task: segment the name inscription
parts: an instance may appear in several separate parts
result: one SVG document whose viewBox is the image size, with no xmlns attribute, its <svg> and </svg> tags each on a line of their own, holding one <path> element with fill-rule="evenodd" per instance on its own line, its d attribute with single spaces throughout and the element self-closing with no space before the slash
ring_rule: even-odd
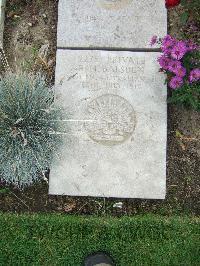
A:
<svg viewBox="0 0 200 266">
<path fill-rule="evenodd" d="M 75 74 L 74 79 L 80 82 L 81 87 L 90 91 L 98 91 L 107 89 L 111 90 L 113 89 L 112 93 L 116 93 L 115 89 L 123 89 L 124 83 L 125 83 L 132 88 L 140 88 L 141 84 L 140 79 L 144 79 L 145 59 L 143 58 L 135 58 L 128 56 L 106 56 L 102 57 L 90 55 L 80 55 L 77 60 L 77 65 L 70 71 Z"/>
</svg>

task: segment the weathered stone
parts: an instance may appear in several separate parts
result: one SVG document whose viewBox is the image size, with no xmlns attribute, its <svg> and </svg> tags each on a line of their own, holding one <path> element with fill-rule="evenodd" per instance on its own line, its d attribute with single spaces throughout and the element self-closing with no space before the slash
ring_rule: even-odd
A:
<svg viewBox="0 0 200 266">
<path fill-rule="evenodd" d="M 146 1 L 142 0 L 81 0 L 60 0 L 59 3 L 58 30 L 58 47 L 83 47 L 118 48 L 150 48 L 149 43 L 152 36 L 155 35 L 162 37 L 167 33 L 167 13 L 164 0 L 150 0 Z"/>
<path fill-rule="evenodd" d="M 50 194 L 61 194 L 77 196 L 91 196 L 129 198 L 148 198 L 161 199 L 165 197 L 166 175 L 166 133 L 167 123 L 166 90 L 164 83 L 164 76 L 158 73 L 159 68 L 156 59 L 159 53 L 114 52 L 104 51 L 57 50 L 57 59 L 56 77 L 57 85 L 57 99 L 65 107 L 66 115 L 62 122 L 66 129 L 64 137 L 64 143 L 52 166 L 50 177 Z"/>
<path fill-rule="evenodd" d="M 4 24 L 5 14 L 5 10 L 6 0 L 0 0 L 0 48 L 4 47 L 3 46 L 3 38 Z"/>
</svg>

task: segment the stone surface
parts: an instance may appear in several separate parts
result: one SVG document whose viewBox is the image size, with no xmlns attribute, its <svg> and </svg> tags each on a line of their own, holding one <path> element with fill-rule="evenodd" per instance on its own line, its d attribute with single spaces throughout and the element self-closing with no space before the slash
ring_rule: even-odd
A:
<svg viewBox="0 0 200 266">
<path fill-rule="evenodd" d="M 3 47 L 3 38 L 4 24 L 5 14 L 5 10 L 6 0 L 0 0 L 0 48 Z"/>
<path fill-rule="evenodd" d="M 156 61 L 158 53 L 98 51 L 57 50 L 57 59 L 56 77 L 57 85 L 57 99 L 64 106 L 66 114 L 62 122 L 65 128 L 64 141 L 58 156 L 54 160 L 50 175 L 50 194 L 81 196 L 91 196 L 129 198 L 148 198 L 161 199 L 165 197 L 166 175 L 166 143 L 167 121 L 166 88 L 163 75 L 158 73 L 159 68 Z"/>
<path fill-rule="evenodd" d="M 164 0 L 139 0 L 67 0 L 60 0 L 59 3 L 58 30 L 58 47 L 89 47 L 112 48 L 149 48 L 149 42 L 152 36 L 155 35 L 162 37 L 167 34 L 167 13 Z"/>
</svg>

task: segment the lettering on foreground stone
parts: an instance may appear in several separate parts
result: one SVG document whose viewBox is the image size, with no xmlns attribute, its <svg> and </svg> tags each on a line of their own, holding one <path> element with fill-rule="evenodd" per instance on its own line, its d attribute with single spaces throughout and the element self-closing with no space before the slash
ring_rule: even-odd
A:
<svg viewBox="0 0 200 266">
<path fill-rule="evenodd" d="M 164 75 L 158 74 L 159 68 L 157 61 L 158 53 L 115 52 L 99 51 L 58 50 L 57 55 L 56 80 L 58 85 L 56 99 L 61 102 L 66 111 L 66 115 L 63 119 L 63 125 L 67 128 L 64 137 L 64 143 L 59 152 L 59 158 L 55 158 L 52 167 L 50 177 L 50 194 L 61 194 L 77 196 L 90 196 L 130 198 L 144 198 L 161 199 L 165 197 L 166 179 L 166 136 L 167 124 L 166 85 L 164 85 Z"/>
</svg>

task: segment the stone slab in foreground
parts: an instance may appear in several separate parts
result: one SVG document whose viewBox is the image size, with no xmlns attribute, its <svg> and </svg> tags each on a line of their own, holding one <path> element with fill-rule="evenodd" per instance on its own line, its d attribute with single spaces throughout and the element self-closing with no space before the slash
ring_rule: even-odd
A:
<svg viewBox="0 0 200 266">
<path fill-rule="evenodd" d="M 164 83 L 164 76 L 158 73 L 159 68 L 156 61 L 158 53 L 94 51 L 83 51 L 57 50 L 57 57 L 56 80 L 58 85 L 57 92 L 57 98 L 65 108 L 66 116 L 62 122 L 66 129 L 64 137 L 64 143 L 60 151 L 59 158 L 55 158 L 50 175 L 50 194 L 82 196 L 161 199 L 165 198 L 166 182 L 166 142 L 167 122 L 166 87 Z"/>
</svg>

